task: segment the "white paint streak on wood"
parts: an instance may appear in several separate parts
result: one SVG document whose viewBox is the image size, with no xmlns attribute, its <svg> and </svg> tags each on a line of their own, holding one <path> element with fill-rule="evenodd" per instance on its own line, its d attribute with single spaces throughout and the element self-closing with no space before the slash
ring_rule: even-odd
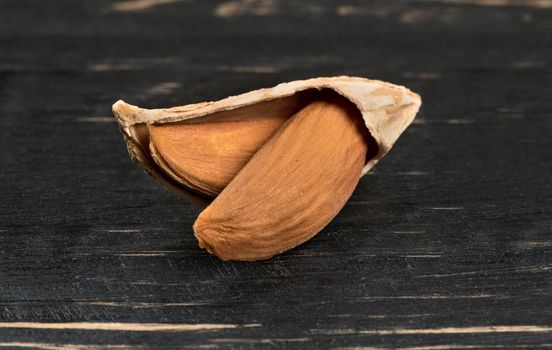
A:
<svg viewBox="0 0 552 350">
<path fill-rule="evenodd" d="M 518 241 L 513 243 L 513 245 L 519 248 L 524 249 L 530 249 L 545 248 L 552 247 L 552 241 Z"/>
<path fill-rule="evenodd" d="M 169 254 L 173 254 L 182 253 L 182 251 L 176 250 L 155 250 L 151 251 L 146 251 L 132 252 L 120 253 L 116 253 L 112 254 L 115 256 L 130 257 L 140 257 L 161 256 L 165 256 Z"/>
<path fill-rule="evenodd" d="M 475 334 L 498 333 L 552 333 L 552 326 L 524 325 L 511 325 L 509 326 L 486 326 L 464 327 L 423 328 L 416 329 L 412 328 L 381 329 L 383 330 L 361 330 L 357 332 L 360 334 L 387 335 L 416 335 L 439 334 Z"/>
<path fill-rule="evenodd" d="M 445 8 L 434 8 L 433 10 L 429 10 L 420 8 L 402 9 L 398 11 L 398 21 L 405 24 L 413 24 L 423 22 L 433 22 L 450 23 L 448 24 L 456 23 L 463 20 L 462 12 L 458 9 L 454 7 L 447 7 Z M 426 80 L 435 80 L 435 78 L 431 77 Z M 418 79 L 425 80 L 423 76 Z"/>
<path fill-rule="evenodd" d="M 522 22 L 529 23 L 533 21 L 533 17 L 532 14 L 528 13 L 523 13 L 520 18 Z"/>
<path fill-rule="evenodd" d="M 422 314 L 402 315 L 392 315 L 386 314 L 388 315 L 369 315 L 365 317 L 368 319 L 377 319 L 396 318 L 414 318 L 431 316 L 433 314 Z"/>
<path fill-rule="evenodd" d="M 135 70 L 143 68 L 143 64 L 135 63 L 129 63 L 131 62 L 126 63 L 100 63 L 90 64 L 87 69 L 90 71 L 95 72 L 119 71 L 130 70 Z"/>
<path fill-rule="evenodd" d="M 396 348 L 399 350 L 445 350 L 452 349 L 450 350 L 459 349 L 530 349 L 545 348 L 549 348 L 552 344 L 521 344 L 495 345 L 477 344 L 463 345 L 457 344 L 435 345 L 424 346 L 406 347 Z"/>
<path fill-rule="evenodd" d="M 126 257 L 152 257 L 165 256 L 168 254 L 164 253 L 117 253 L 112 255 L 115 255 L 113 256 Z"/>
<path fill-rule="evenodd" d="M 314 334 L 333 335 L 346 335 L 357 334 L 358 330 L 357 329 L 349 328 L 342 328 L 340 329 L 314 329 L 310 331 Z"/>
<path fill-rule="evenodd" d="M 399 234 L 424 234 L 427 232 L 425 231 L 392 231 L 392 233 Z"/>
<path fill-rule="evenodd" d="M 336 253 L 329 252 L 315 251 L 301 251 L 303 252 L 298 252 L 293 256 L 308 257 L 317 257 L 328 256 L 332 256 Z"/>
<path fill-rule="evenodd" d="M 378 18 L 384 18 L 395 17 L 398 22 L 406 24 L 413 24 L 423 22 L 436 21 L 446 23 L 452 23 L 457 22 L 462 19 L 461 13 L 455 8 L 424 9 L 420 8 L 409 8 L 405 9 L 404 6 L 388 2 L 379 6 L 353 5 L 340 5 L 336 7 L 336 11 L 337 15 L 342 17 L 359 16 L 366 16 Z M 441 78 L 441 74 L 431 72 L 427 73 L 423 72 L 419 73 L 406 72 L 404 76 L 424 80 L 437 80 Z"/>
<path fill-rule="evenodd" d="M 157 285 L 161 284 L 159 282 L 152 279 L 139 280 L 135 280 L 116 278 L 96 277 L 92 277 L 90 278 L 86 278 L 86 280 L 89 280 L 106 284 L 117 284 L 140 285 Z M 169 283 L 164 283 L 164 285 L 179 285 L 176 283 L 173 284 Z"/>
<path fill-rule="evenodd" d="M 418 118 L 413 120 L 412 124 L 417 124 L 419 125 L 428 124 L 428 121 L 424 119 L 423 119 Z"/>
<path fill-rule="evenodd" d="M 402 77 L 408 78 L 412 78 L 420 80 L 438 80 L 442 78 L 442 77 L 441 73 L 435 72 L 405 72 Z"/>
<path fill-rule="evenodd" d="M 114 123 L 115 121 L 116 120 L 112 117 L 81 117 L 83 118 L 79 118 L 75 119 L 79 122 L 99 123 Z"/>
<path fill-rule="evenodd" d="M 159 285 L 161 284 L 157 281 L 151 280 L 134 280 L 136 281 L 129 280 L 131 281 L 127 281 L 126 284 L 133 285 Z M 170 285 L 168 284 L 163 284 L 166 285 Z"/>
<path fill-rule="evenodd" d="M 207 305 L 210 303 L 206 302 L 185 302 L 163 303 L 158 303 L 136 302 L 124 302 L 102 301 L 79 301 L 78 304 L 87 305 L 91 305 L 111 307 L 126 307 L 136 309 L 162 308 L 173 307 L 189 307 Z"/>
<path fill-rule="evenodd" d="M 234 0 L 232 1 L 227 1 L 220 4 L 214 9 L 214 15 L 218 17 L 226 17 L 226 18 L 246 15 L 259 16 L 267 16 L 276 14 L 279 12 L 278 3 L 273 0 Z"/>
<path fill-rule="evenodd" d="M 248 338 L 217 338 L 209 340 L 211 342 L 216 343 L 239 344 L 241 343 L 246 344 L 266 344 L 288 342 L 304 342 L 311 341 L 311 339 L 306 337 L 301 338 L 262 338 L 258 339 Z"/>
<path fill-rule="evenodd" d="M 471 124 L 475 123 L 475 121 L 471 119 L 459 118 L 450 118 L 452 119 L 447 119 L 446 122 L 448 124 Z"/>
<path fill-rule="evenodd" d="M 142 346 L 120 345 L 106 345 L 84 344 L 66 344 L 48 343 L 26 342 L 0 342 L 0 348 L 4 347 L 11 348 L 28 348 L 46 350 L 107 350 L 115 350 L 138 349 L 142 349 Z"/>
<path fill-rule="evenodd" d="M 105 60 L 97 62 L 92 62 L 87 64 L 87 70 L 94 72 L 126 71 L 129 70 L 138 70 L 143 69 L 149 66 L 169 64 L 176 61 L 176 57 L 151 57 L 149 58 L 137 58 L 121 60 Z"/>
<path fill-rule="evenodd" d="M 106 331 L 146 332 L 179 332 L 202 331 L 210 331 L 226 329 L 261 327 L 261 324 L 254 323 L 252 324 L 213 324 L 209 323 L 197 324 L 160 323 L 144 323 L 90 322 L 76 322 L 54 323 L 26 322 L 0 322 L 0 329 L 12 328 L 23 329 L 65 330 L 83 330 Z"/>
<path fill-rule="evenodd" d="M 517 113 L 522 112 L 517 108 L 505 107 L 501 107 L 497 109 L 497 112 L 502 113 Z"/>
<path fill-rule="evenodd" d="M 397 6 L 390 5 L 378 6 L 361 6 L 348 4 L 344 4 L 336 7 L 336 11 L 337 15 L 342 17 L 355 16 L 364 16 L 366 15 L 383 18 L 388 16 L 397 11 Z"/>
<path fill-rule="evenodd" d="M 402 255 L 399 257 L 410 258 L 440 258 L 443 256 L 439 254 L 412 254 L 410 255 Z"/>
<path fill-rule="evenodd" d="M 220 66 L 219 69 L 223 71 L 227 71 L 239 73 L 248 73 L 263 74 L 267 74 L 278 73 L 279 69 L 277 67 L 273 66 L 261 66 L 263 65 L 256 66 L 253 65 L 249 66 Z"/>
<path fill-rule="evenodd" d="M 415 176 L 422 176 L 431 175 L 427 172 L 419 171 L 409 171 L 407 172 L 401 172 L 397 173 L 400 175 Z"/>
<path fill-rule="evenodd" d="M 138 229 L 107 229 L 109 230 L 104 230 L 105 232 L 112 233 L 138 233 L 142 231 Z"/>
<path fill-rule="evenodd" d="M 542 272 L 546 272 L 552 270 L 552 266 L 525 266 L 527 267 L 512 268 L 494 269 L 471 271 L 459 272 L 455 273 L 437 274 L 420 275 L 419 277 L 422 278 L 431 277 L 431 278 L 454 277 L 466 275 L 491 274 L 506 273 L 510 274 L 516 272 L 521 273 L 534 272 L 538 273 Z"/>
<path fill-rule="evenodd" d="M 171 93 L 176 89 L 181 87 L 181 83 L 177 82 L 163 82 L 153 86 L 146 91 L 147 96 L 148 95 L 166 95 Z"/>
<path fill-rule="evenodd" d="M 523 69 L 540 68 L 545 67 L 547 63 L 543 61 L 538 62 L 536 61 L 518 61 L 510 64 L 510 67 L 516 69 Z"/>
<path fill-rule="evenodd" d="M 147 10 L 153 8 L 157 6 L 180 2 L 185 0 L 128 0 L 126 1 L 119 1 L 114 3 L 108 8 L 107 12 L 133 12 Z"/>
<path fill-rule="evenodd" d="M 462 210 L 465 208 L 463 207 L 433 207 L 430 209 L 435 210 L 443 210 L 447 211 L 452 210 Z"/>
<path fill-rule="evenodd" d="M 449 350 L 462 349 L 466 350 L 473 349 L 528 349 L 549 348 L 552 344 L 552 343 L 544 343 L 542 344 L 510 344 L 506 345 L 482 344 L 472 344 L 468 345 L 454 344 L 449 344 L 420 346 L 406 347 L 397 347 L 389 348 L 383 347 L 379 348 L 369 347 L 342 347 L 336 349 L 343 350 L 411 350 Z"/>
<path fill-rule="evenodd" d="M 438 80 L 442 78 L 442 76 L 440 73 L 434 72 L 423 72 L 416 74 L 416 78 L 420 79 L 421 80 Z"/>
<path fill-rule="evenodd" d="M 150 251 L 143 251 L 141 252 L 148 253 L 160 253 L 167 254 L 182 253 L 182 250 L 154 250 Z"/>
<path fill-rule="evenodd" d="M 431 313 L 424 313 L 422 314 L 373 314 L 364 316 L 363 318 L 370 319 L 375 319 L 396 318 L 412 318 L 429 317 L 435 315 Z M 329 315 L 330 317 L 341 318 L 357 318 L 358 316 L 359 315 L 347 314 L 342 314 L 338 315 Z"/>
<path fill-rule="evenodd" d="M 350 5 L 341 5 L 337 7 L 336 11 L 338 15 L 342 17 L 354 15 L 358 13 L 358 6 Z"/>
<path fill-rule="evenodd" d="M 541 8 L 552 8 L 552 0 L 424 0 L 427 2 L 433 2 L 449 4 L 460 5 L 492 6 L 519 6 Z"/>
<path fill-rule="evenodd" d="M 431 295 L 410 295 L 388 296 L 371 296 L 360 298 L 360 300 L 378 301 L 379 300 L 398 300 L 402 299 L 409 300 L 423 300 L 446 299 L 473 299 L 490 298 L 494 298 L 498 295 L 490 294 L 484 294 L 462 295 L 452 295 L 434 294 Z"/>
<path fill-rule="evenodd" d="M 425 328 L 405 328 L 383 329 L 358 329 L 354 328 L 336 329 L 314 329 L 310 331 L 314 334 L 335 335 L 376 335 L 380 336 L 393 335 L 431 335 L 436 334 L 440 335 L 447 334 L 482 334 L 505 333 L 552 333 L 552 327 L 548 326 L 528 325 L 514 325 L 510 326 L 484 326 L 462 327 Z M 403 349 L 413 349 L 408 347 Z"/>
</svg>

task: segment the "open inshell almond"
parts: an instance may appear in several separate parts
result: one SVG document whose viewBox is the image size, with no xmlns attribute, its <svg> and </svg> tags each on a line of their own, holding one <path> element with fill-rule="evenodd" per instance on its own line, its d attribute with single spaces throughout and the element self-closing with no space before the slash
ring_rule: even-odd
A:
<svg viewBox="0 0 552 350">
<path fill-rule="evenodd" d="M 303 243 L 317 233 L 335 217 L 349 198 L 358 183 L 371 143 L 358 112 L 348 101 L 336 96 L 323 96 L 304 107 L 285 123 L 255 154 L 209 206 L 201 213 L 194 225 L 194 232 L 201 246 L 222 259 L 243 260 L 265 259 Z"/>
<path fill-rule="evenodd" d="M 420 97 L 406 88 L 388 83 L 360 78 L 340 76 L 290 82 L 213 102 L 207 102 L 163 109 L 144 109 L 119 101 L 113 105 L 113 111 L 125 140 L 131 157 L 151 175 L 171 190 L 193 202 L 207 204 L 216 199 L 202 214 L 194 227 L 201 246 L 224 259 L 252 260 L 263 259 L 300 244 L 324 227 L 337 213 L 348 199 L 358 180 L 386 154 L 400 135 L 413 120 L 422 103 Z M 252 229 L 239 203 L 250 210 L 257 205 L 264 206 L 262 177 L 267 178 L 266 196 L 280 202 L 257 210 L 262 217 L 256 221 L 265 225 L 259 230 Z M 319 210 L 308 210 L 303 202 L 284 197 L 283 191 L 274 188 L 284 183 L 292 195 L 307 197 L 304 192 L 312 190 L 313 198 L 336 198 L 336 206 L 327 200 L 319 203 Z M 287 212 L 282 216 L 275 215 L 272 219 L 283 221 L 294 212 L 293 203 L 298 203 L 296 208 L 314 220 L 301 218 L 297 222 L 305 224 L 305 229 L 293 229 L 284 223 L 271 222 L 262 218 L 278 211 Z M 325 174 L 339 182 L 333 187 L 321 180 Z M 323 101 L 334 101 L 333 106 L 349 105 L 345 114 Z M 298 155 L 303 146 L 309 157 L 302 160 Z M 317 118 L 308 116 L 315 111 L 328 115 Z M 240 192 L 251 194 L 244 200 L 237 197 Z M 277 155 L 289 152 L 293 154 L 293 159 Z M 342 121 L 356 118 L 356 122 L 350 125 Z M 308 186 L 294 185 L 295 181 L 308 183 Z M 318 182 L 304 178 L 310 176 L 317 178 Z M 348 135 L 353 124 L 356 131 Z M 240 247 L 244 248 L 242 252 L 234 252 Z M 355 160 L 363 157 L 360 164 Z M 351 141 L 363 139 L 361 143 Z M 299 178 L 290 180 L 290 176 Z"/>
</svg>

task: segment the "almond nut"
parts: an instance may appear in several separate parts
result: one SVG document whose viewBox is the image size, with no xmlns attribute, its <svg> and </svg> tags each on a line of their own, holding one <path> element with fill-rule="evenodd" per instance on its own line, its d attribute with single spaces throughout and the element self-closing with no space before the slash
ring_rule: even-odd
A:
<svg viewBox="0 0 552 350">
<path fill-rule="evenodd" d="M 178 123 L 149 125 L 148 130 L 150 137 L 150 151 L 155 162 L 175 180 L 191 189 L 208 196 L 215 197 L 250 159 L 264 142 L 294 113 L 299 105 L 289 99 L 264 102 L 242 109 L 239 114 L 228 112 L 220 112 L 206 117 L 188 120 Z"/>
<path fill-rule="evenodd" d="M 254 260 L 268 258 L 304 242 L 321 230 L 338 213 L 352 193 L 360 177 L 367 173 L 391 148 L 401 134 L 413 120 L 421 105 L 420 96 L 403 87 L 380 81 L 341 76 L 296 81 L 219 100 L 163 109 L 143 109 L 118 100 L 112 107 L 132 159 L 163 185 L 192 202 L 208 206 L 200 215 L 194 225 L 194 233 L 202 247 L 223 259 Z"/>
<path fill-rule="evenodd" d="M 265 259 L 294 247 L 309 239 L 327 225 L 338 213 L 349 198 L 357 184 L 366 160 L 368 141 L 368 134 L 358 110 L 344 99 L 334 98 L 310 103 L 287 122 L 265 143 L 211 204 L 201 213 L 194 225 L 194 232 L 202 247 L 224 260 L 254 260 Z"/>
</svg>

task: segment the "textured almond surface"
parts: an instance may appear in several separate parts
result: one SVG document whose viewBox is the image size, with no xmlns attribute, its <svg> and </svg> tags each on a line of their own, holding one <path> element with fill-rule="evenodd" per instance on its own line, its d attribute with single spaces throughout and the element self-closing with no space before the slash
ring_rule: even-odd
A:
<svg viewBox="0 0 552 350">
<path fill-rule="evenodd" d="M 238 113 L 231 111 L 217 113 L 208 117 L 195 119 L 174 124 L 151 125 L 148 127 L 150 138 L 150 150 L 156 163 L 180 183 L 198 192 L 215 197 L 234 178 L 239 171 L 251 158 L 259 148 L 298 108 L 298 103 L 293 99 L 288 98 L 275 101 L 269 101 L 240 109 Z"/>
<path fill-rule="evenodd" d="M 194 203 L 208 205 L 213 198 L 236 173 L 250 154 L 234 158 L 239 161 L 233 166 L 224 165 L 225 161 L 233 158 L 216 154 L 220 147 L 204 148 L 205 154 L 211 156 L 213 151 L 223 166 L 209 170 L 213 162 L 196 157 L 188 151 L 193 146 L 177 132 L 167 132 L 173 139 L 169 141 L 150 143 L 148 125 L 154 128 L 184 124 L 203 123 L 207 120 L 215 120 L 223 116 L 236 117 L 243 113 L 259 116 L 261 114 L 247 112 L 265 103 L 279 105 L 284 109 L 291 108 L 283 113 L 290 117 L 297 109 L 312 100 L 312 96 L 330 90 L 342 96 L 356 106 L 364 122 L 364 127 L 370 134 L 375 147 L 370 146 L 368 161 L 364 164 L 361 176 L 367 173 L 391 148 L 401 134 L 413 120 L 421 104 L 420 96 L 404 87 L 385 82 L 357 77 L 340 76 L 336 77 L 322 77 L 283 83 L 270 88 L 259 89 L 215 101 L 209 101 L 168 108 L 147 109 L 132 105 L 120 100 L 113 105 L 113 112 L 126 143 L 129 154 L 133 160 L 149 174 L 173 192 Z M 241 142 L 239 133 L 227 139 L 230 143 Z M 179 164 L 191 164 L 183 167 Z"/>
<path fill-rule="evenodd" d="M 245 260 L 265 259 L 303 243 L 317 233 L 333 219 L 344 205 L 357 185 L 367 155 L 366 130 L 362 124 L 362 119 L 356 109 L 342 99 L 335 98 L 331 101 L 315 101 L 306 106 L 281 127 L 261 148 L 220 194 L 200 215 L 194 225 L 194 232 L 201 246 L 222 259 Z"/>
</svg>

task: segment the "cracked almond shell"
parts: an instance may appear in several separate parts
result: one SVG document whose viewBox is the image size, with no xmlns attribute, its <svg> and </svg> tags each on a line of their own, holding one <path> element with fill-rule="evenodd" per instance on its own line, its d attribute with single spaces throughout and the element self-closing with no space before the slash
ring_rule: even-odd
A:
<svg viewBox="0 0 552 350">
<path fill-rule="evenodd" d="M 125 140 L 131 158 L 153 177 L 174 192 L 194 203 L 207 204 L 224 188 L 226 179 L 221 179 L 216 187 L 203 191 L 195 189 L 191 186 L 183 185 L 181 180 L 169 164 L 156 155 L 156 148 L 151 148 L 150 133 L 151 127 L 169 124 L 189 123 L 194 119 L 199 121 L 208 119 L 215 120 L 221 117 L 231 118 L 252 110 L 261 109 L 263 105 L 275 105 L 275 114 L 291 117 L 295 112 L 319 91 L 328 89 L 334 91 L 354 104 L 359 111 L 364 123 L 376 146 L 375 151 L 367 161 L 362 170 L 362 175 L 367 173 L 391 148 L 401 134 L 413 120 L 421 105 L 421 99 L 419 95 L 404 87 L 385 82 L 356 77 L 341 76 L 337 77 L 324 77 L 283 83 L 271 88 L 265 88 L 226 98 L 218 101 L 197 103 L 177 107 L 157 109 L 146 109 L 131 105 L 119 100 L 113 106 L 113 112 Z"/>
</svg>

